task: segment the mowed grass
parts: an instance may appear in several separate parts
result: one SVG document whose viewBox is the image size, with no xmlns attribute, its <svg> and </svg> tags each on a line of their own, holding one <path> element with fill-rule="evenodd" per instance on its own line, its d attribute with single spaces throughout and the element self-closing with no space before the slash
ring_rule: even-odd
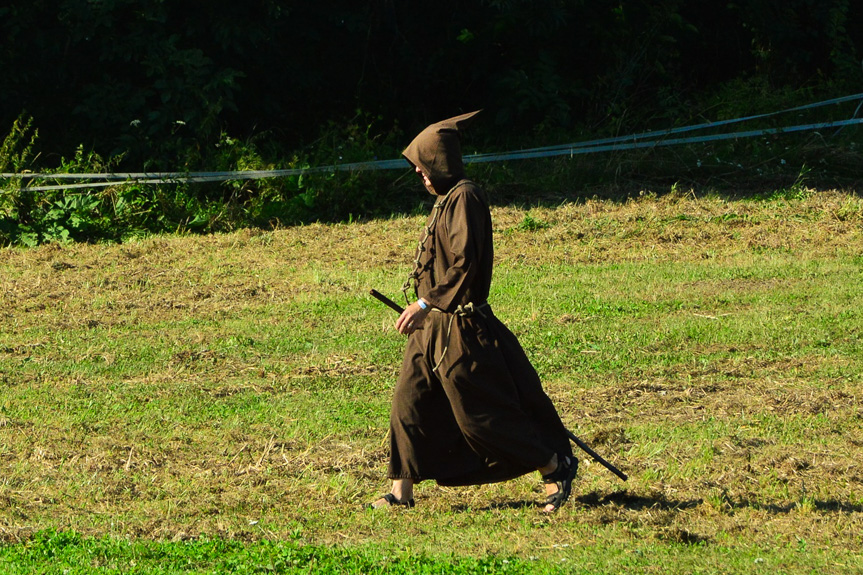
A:
<svg viewBox="0 0 863 575">
<path fill-rule="evenodd" d="M 206 236 L 159 237 L 121 245 L 52 246 L 0 252 L 0 538 L 0 570 L 56 572 L 181 572 L 329 570 L 337 563 L 357 572 L 700 572 L 858 572 L 863 569 L 863 434 L 859 401 L 863 384 L 863 200 L 853 193 L 812 191 L 757 201 L 673 194 L 621 202 L 591 201 L 552 208 L 494 207 L 497 265 L 490 303 L 519 337 L 569 428 L 631 477 L 626 484 L 585 456 L 571 503 L 554 516 L 542 516 L 539 476 L 493 485 L 455 489 L 422 482 L 413 511 L 366 512 L 361 506 L 386 490 L 388 405 L 405 341 L 391 328 L 396 314 L 367 295 L 375 287 L 398 301 L 424 217 Z"/>
</svg>

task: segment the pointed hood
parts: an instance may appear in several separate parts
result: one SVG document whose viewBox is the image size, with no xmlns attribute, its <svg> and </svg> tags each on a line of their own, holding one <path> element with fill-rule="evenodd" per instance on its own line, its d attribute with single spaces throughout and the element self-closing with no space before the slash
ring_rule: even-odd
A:
<svg viewBox="0 0 863 575">
<path fill-rule="evenodd" d="M 460 132 L 471 119 L 482 110 L 478 110 L 435 123 L 424 129 L 408 146 L 403 152 L 403 156 L 415 167 L 419 167 L 432 183 L 435 192 L 440 195 L 445 195 L 455 183 L 464 177 L 464 167 L 460 144 Z"/>
</svg>

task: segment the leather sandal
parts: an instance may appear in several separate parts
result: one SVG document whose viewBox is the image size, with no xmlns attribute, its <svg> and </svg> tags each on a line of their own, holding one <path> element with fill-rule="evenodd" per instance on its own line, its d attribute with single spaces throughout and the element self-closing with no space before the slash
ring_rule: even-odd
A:
<svg viewBox="0 0 863 575">
<path fill-rule="evenodd" d="M 399 500 L 394 494 L 390 492 L 381 497 L 386 503 L 376 507 L 374 502 L 366 505 L 366 509 L 378 509 L 388 507 L 400 506 L 407 508 L 412 508 L 415 506 L 415 502 L 413 498 L 411 498 L 406 501 Z"/>
<path fill-rule="evenodd" d="M 558 465 L 555 471 L 542 477 L 544 484 L 556 484 L 558 491 L 546 497 L 545 505 L 551 505 L 554 507 L 547 512 L 557 511 L 569 498 L 578 467 L 578 459 L 573 456 L 558 456 Z"/>
</svg>

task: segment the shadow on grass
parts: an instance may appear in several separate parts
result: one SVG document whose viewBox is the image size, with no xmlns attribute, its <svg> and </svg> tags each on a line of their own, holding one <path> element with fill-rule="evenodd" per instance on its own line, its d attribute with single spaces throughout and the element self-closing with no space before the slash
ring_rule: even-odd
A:
<svg viewBox="0 0 863 575">
<path fill-rule="evenodd" d="M 845 190 L 860 195 L 860 179 L 863 174 L 863 155 L 846 141 L 823 142 L 806 137 L 788 136 L 774 153 L 752 147 L 753 143 L 720 144 L 712 147 L 652 148 L 589 156 L 563 157 L 498 164 L 479 164 L 470 166 L 469 177 L 474 177 L 490 194 L 495 205 L 552 207 L 565 203 L 576 203 L 595 198 L 623 202 L 647 192 L 658 196 L 683 192 L 692 197 L 717 196 L 730 200 L 757 199 L 797 194 L 808 189 L 816 191 Z"/>
<path fill-rule="evenodd" d="M 642 511 L 646 509 L 675 510 L 691 509 L 700 505 L 704 501 L 701 499 L 679 500 L 672 500 L 662 497 L 654 497 L 630 494 L 626 491 L 622 491 L 604 495 L 594 491 L 575 498 L 575 499 L 586 506 L 595 507 L 613 504 L 634 511 Z"/>
<path fill-rule="evenodd" d="M 692 509 L 702 504 L 704 500 L 700 498 L 685 500 L 673 500 L 662 497 L 655 497 L 629 494 L 626 490 L 609 494 L 601 494 L 594 491 L 574 498 L 578 501 L 588 507 L 597 507 L 613 504 L 634 511 L 642 511 L 648 509 L 654 509 L 666 511 Z M 786 514 L 806 505 L 821 513 L 863 513 L 863 504 L 859 504 L 832 500 L 808 500 L 804 502 L 793 501 L 780 503 L 768 502 L 761 502 L 747 499 L 729 500 L 724 501 L 730 510 L 748 509 L 763 510 L 773 514 Z"/>
<path fill-rule="evenodd" d="M 576 497 L 571 497 L 570 501 L 576 501 L 588 507 L 597 507 L 612 504 L 634 511 L 642 511 L 646 509 L 679 510 L 694 508 L 701 504 L 704 500 L 698 499 L 683 501 L 677 501 L 660 498 L 628 494 L 626 491 L 612 493 L 603 495 L 595 491 L 590 493 Z M 520 510 L 534 508 L 540 508 L 544 507 L 544 502 L 539 500 L 519 500 L 517 501 L 503 501 L 491 502 L 486 506 L 479 509 L 484 511 L 493 510 Z M 452 509 L 459 511 L 476 510 L 478 508 L 463 504 L 459 504 Z"/>
<path fill-rule="evenodd" d="M 809 500 L 805 502 L 791 502 L 777 503 L 761 502 L 744 499 L 739 500 L 729 500 L 727 503 L 731 509 L 748 509 L 763 510 L 773 514 L 787 514 L 801 507 L 810 506 L 816 511 L 823 513 L 863 513 L 863 504 L 857 504 L 832 500 Z"/>
<path fill-rule="evenodd" d="M 491 502 L 487 505 L 479 508 L 465 504 L 460 504 L 453 506 L 453 511 L 463 512 L 472 511 L 514 510 L 535 509 L 541 508 L 544 505 L 539 501 L 519 500 L 521 501 L 503 501 Z"/>
</svg>

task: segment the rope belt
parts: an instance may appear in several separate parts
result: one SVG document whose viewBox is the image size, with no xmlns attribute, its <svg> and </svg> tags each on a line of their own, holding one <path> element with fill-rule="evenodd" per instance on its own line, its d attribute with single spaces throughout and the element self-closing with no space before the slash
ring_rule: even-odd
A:
<svg viewBox="0 0 863 575">
<path fill-rule="evenodd" d="M 490 312 L 490 307 L 488 302 L 477 304 L 470 302 L 466 304 L 460 305 L 450 314 L 445 339 L 446 343 L 440 357 L 432 371 L 436 372 L 442 363 L 446 355 L 448 350 L 452 327 L 454 321 L 456 317 L 460 317 L 469 318 L 478 315 L 483 318 L 487 319 L 486 309 Z M 445 314 L 446 312 L 437 308 L 431 308 L 433 312 Z"/>
</svg>

